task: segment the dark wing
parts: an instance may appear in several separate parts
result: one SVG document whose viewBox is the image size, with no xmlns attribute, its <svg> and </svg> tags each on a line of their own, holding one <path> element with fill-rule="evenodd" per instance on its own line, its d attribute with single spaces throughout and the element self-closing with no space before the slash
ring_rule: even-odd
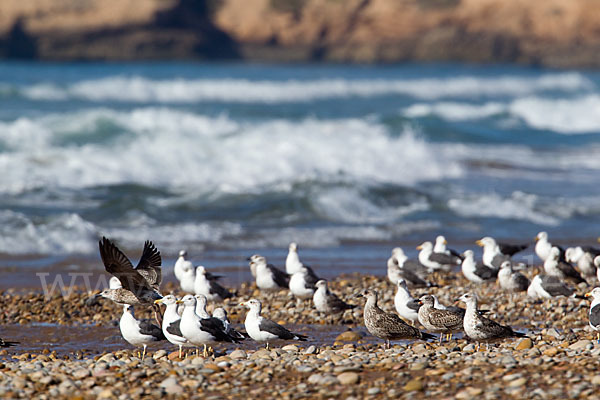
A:
<svg viewBox="0 0 600 400">
<path fill-rule="evenodd" d="M 418 312 L 419 308 L 420 308 L 420 304 L 417 300 L 413 299 L 406 303 L 406 306 L 411 309 Z"/>
<path fill-rule="evenodd" d="M 490 338 L 498 338 L 514 336 L 512 328 L 508 326 L 504 326 L 494 321 L 484 317 L 479 316 L 479 322 L 476 326 L 476 328 L 482 331 Z"/>
<path fill-rule="evenodd" d="M 288 274 L 280 270 L 271 264 L 267 264 L 267 268 L 271 271 L 274 282 L 280 287 L 284 288 L 288 288 L 289 286 L 289 280 L 290 278 Z"/>
<path fill-rule="evenodd" d="M 599 255 L 600 255 L 600 249 L 592 247 L 593 246 L 582 246 L 583 251 L 591 254 L 593 259 L 594 258 Z"/>
<path fill-rule="evenodd" d="M 586 282 L 581 276 L 577 270 L 569 263 L 563 261 L 559 261 L 558 263 L 558 267 L 561 272 L 565 275 L 565 277 L 569 278 L 573 280 L 577 283 Z"/>
<path fill-rule="evenodd" d="M 224 276 L 213 274 L 207 271 L 205 271 L 205 276 L 207 280 L 212 281 L 214 280 L 215 281 L 220 279 Z"/>
<path fill-rule="evenodd" d="M 501 243 L 497 242 L 497 244 L 499 247 L 500 252 L 505 255 L 512 256 L 517 253 L 525 249 L 530 245 L 528 244 L 520 244 L 514 245 L 505 243 Z"/>
<path fill-rule="evenodd" d="M 557 296 L 561 295 L 565 296 L 569 296 L 573 294 L 574 290 L 570 288 L 556 276 L 546 275 L 541 276 L 541 282 L 542 288 L 552 296 Z"/>
<path fill-rule="evenodd" d="M 230 291 L 223 287 L 217 282 L 213 280 L 212 281 L 208 281 L 210 289 L 210 293 L 215 294 L 216 294 L 223 299 L 229 298 L 233 297 L 233 295 Z"/>
<path fill-rule="evenodd" d="M 475 274 L 484 280 L 489 280 L 494 279 L 496 278 L 498 274 L 498 270 L 492 269 L 486 266 L 479 262 L 477 262 L 476 265 L 475 270 Z"/>
<path fill-rule="evenodd" d="M 600 326 L 600 304 L 598 304 L 589 310 L 589 320 L 591 325 L 595 327 L 596 327 Z"/>
<path fill-rule="evenodd" d="M 157 326 L 146 320 L 143 320 L 139 322 L 140 333 L 144 335 L 149 335 L 154 337 L 155 341 L 166 340 L 166 339 L 161 329 Z"/>
<path fill-rule="evenodd" d="M 408 269 L 400 269 L 400 274 L 405 281 L 413 286 L 418 287 L 428 287 L 435 286 L 435 285 L 423 279 L 417 274 Z"/>
<path fill-rule="evenodd" d="M 316 289 L 316 282 L 320 280 L 320 278 L 316 275 L 314 271 L 311 267 L 305 266 L 306 270 L 307 268 L 307 272 L 305 275 L 305 281 L 310 288 Z"/>
<path fill-rule="evenodd" d="M 459 315 L 460 315 L 463 319 L 466 311 L 464 308 L 463 308 L 455 306 L 450 306 L 446 307 L 447 310 Z"/>
<path fill-rule="evenodd" d="M 144 277 L 138 271 L 134 269 L 130 261 L 121 250 L 116 247 L 109 239 L 103 237 L 99 244 L 100 255 L 105 266 L 106 271 L 118 278 L 123 288 L 129 290 L 137 297 L 143 292 L 148 290 L 152 291 L 153 289 Z"/>
<path fill-rule="evenodd" d="M 7 341 L 1 338 L 0 339 L 0 348 L 9 347 L 15 346 L 16 345 L 20 343 L 18 342 Z"/>
<path fill-rule="evenodd" d="M 270 320 L 263 318 L 259 324 L 259 329 L 262 331 L 268 332 L 276 336 L 281 339 L 289 340 L 293 339 L 297 336 L 284 327 Z"/>
<path fill-rule="evenodd" d="M 516 273 L 512 275 L 512 278 L 515 283 L 519 289 L 523 291 L 527 289 L 530 283 L 529 279 L 527 277 L 520 273 Z"/>
<path fill-rule="evenodd" d="M 458 252 L 452 249 L 447 248 L 447 250 L 450 254 L 452 256 L 459 258 L 461 260 L 465 259 L 464 258 L 464 256 Z"/>
<path fill-rule="evenodd" d="M 385 327 L 385 334 L 386 338 L 393 339 L 416 338 L 421 338 L 422 336 L 420 330 L 409 325 L 396 314 L 382 312 L 378 314 L 378 324 Z"/>
<path fill-rule="evenodd" d="M 511 261 L 511 260 L 510 256 L 502 254 L 498 254 L 493 257 L 493 258 L 491 262 L 492 267 L 498 270 L 499 270 L 502 264 L 506 261 Z"/>
<path fill-rule="evenodd" d="M 181 337 L 183 338 L 184 337 L 181 332 L 180 329 L 180 324 L 181 320 L 179 319 L 170 324 L 166 327 L 167 332 L 175 336 Z"/>
<path fill-rule="evenodd" d="M 200 319 L 200 326 L 201 330 L 207 332 L 213 336 L 216 341 L 238 342 L 238 340 L 229 335 L 225 332 L 224 327 L 223 321 L 213 317 L 207 318 Z"/>
<path fill-rule="evenodd" d="M 461 263 L 461 258 L 452 255 L 448 255 L 443 253 L 437 253 L 433 252 L 429 257 L 429 260 L 433 261 L 431 262 L 436 262 L 443 265 L 457 265 Z"/>
<path fill-rule="evenodd" d="M 417 260 L 408 259 L 403 262 L 403 263 L 400 267 L 402 268 L 401 269 L 405 271 L 409 271 L 420 276 L 426 276 L 428 272 L 427 268 L 423 265 Z"/>
<path fill-rule="evenodd" d="M 343 310 L 351 309 L 356 307 L 355 305 L 351 305 L 338 298 L 335 294 L 328 291 L 326 299 L 327 299 L 327 305 L 334 313 L 345 311 Z"/>
<path fill-rule="evenodd" d="M 147 240 L 144 245 L 143 252 L 136 269 L 148 282 L 151 286 L 157 290 L 162 281 L 162 277 L 161 266 L 162 262 L 160 252 L 151 241 Z"/>
</svg>

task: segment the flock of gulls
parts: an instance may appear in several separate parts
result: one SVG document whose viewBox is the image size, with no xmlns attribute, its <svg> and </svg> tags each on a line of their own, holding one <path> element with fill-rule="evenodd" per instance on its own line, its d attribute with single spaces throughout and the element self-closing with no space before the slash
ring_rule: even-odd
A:
<svg viewBox="0 0 600 400">
<path fill-rule="evenodd" d="M 541 232 L 536 236 L 535 253 L 543 261 L 543 271 L 530 280 L 520 271 L 530 266 L 512 260 L 513 256 L 529 246 L 503 244 L 488 236 L 475 242 L 483 248 L 482 261 L 476 260 L 472 249 L 459 253 L 447 247 L 447 240 L 439 235 L 434 242 L 425 242 L 417 247 L 419 251 L 417 259 L 409 259 L 400 247 L 394 248 L 387 264 L 387 278 L 397 289 L 394 299 L 395 313 L 384 312 L 378 305 L 378 293 L 370 288 L 354 296 L 364 298 L 364 324 L 371 335 L 384 340 L 388 349 L 392 340 L 426 340 L 438 337 L 439 341 L 450 340 L 454 334 L 461 332 L 469 339 L 481 344 L 525 335 L 486 317 L 486 310 L 478 310 L 478 296 L 472 291 L 463 294 L 458 300 L 467 307 L 443 306 L 434 295 L 428 294 L 414 299 L 408 288 L 429 288 L 437 285 L 432 281 L 436 274 L 449 273 L 459 267 L 464 277 L 475 285 L 496 281 L 501 289 L 511 293 L 522 292 L 533 298 L 550 298 L 556 296 L 577 296 L 575 288 L 569 284 L 586 283 L 595 276 L 600 282 L 600 249 L 580 246 L 564 249 L 551 243 L 546 232 Z M 181 250 L 174 266 L 174 273 L 183 292 L 189 293 L 181 298 L 160 292 L 162 277 L 161 254 L 152 242 L 146 241 L 137 267 L 111 240 L 104 237 L 99 242 L 100 256 L 107 272 L 112 275 L 108 288 L 97 296 L 109 299 L 123 307 L 119 325 L 123 338 L 132 345 L 143 348 L 142 360 L 150 343 L 165 340 L 178 347 L 180 359 L 184 347 L 200 349 L 206 357 L 212 345 L 219 342 L 239 343 L 249 339 L 267 344 L 277 340 L 306 340 L 308 336 L 294 332 L 262 315 L 262 303 L 256 298 L 238 304 L 248 308 L 244 323 L 245 332 L 236 330 L 230 322 L 224 307 L 215 307 L 211 316 L 207 310 L 207 302 L 219 303 L 236 295 L 219 283 L 220 276 L 211 273 L 204 266 L 196 266 L 188 260 L 186 251 Z M 301 262 L 296 243 L 290 243 L 284 271 L 270 264 L 264 256 L 256 254 L 248 258 L 250 270 L 259 291 L 278 291 L 286 288 L 300 302 L 311 299 L 316 310 L 332 318 L 357 307 L 341 299 L 328 288 L 327 281 L 318 277 L 313 269 Z M 595 288 L 584 296 L 592 298 L 589 314 L 589 323 L 600 343 L 600 288 Z M 153 307 L 156 321 L 136 319 L 134 307 Z M 0 348 L 17 344 L 0 339 Z"/>
</svg>

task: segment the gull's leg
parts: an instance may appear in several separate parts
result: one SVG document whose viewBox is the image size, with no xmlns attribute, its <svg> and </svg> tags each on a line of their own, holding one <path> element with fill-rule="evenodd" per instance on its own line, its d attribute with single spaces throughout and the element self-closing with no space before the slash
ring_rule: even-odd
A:
<svg viewBox="0 0 600 400">
<path fill-rule="evenodd" d="M 143 346 L 143 351 L 141 359 L 142 363 L 143 362 L 145 357 L 147 346 L 145 343 Z"/>
<path fill-rule="evenodd" d="M 207 346 L 208 345 L 204 344 L 203 354 L 205 358 L 208 356 L 207 347 Z"/>
<path fill-rule="evenodd" d="M 266 350 L 269 350 L 269 344 L 267 341 L 266 346 Z"/>
<path fill-rule="evenodd" d="M 179 357 L 181 360 L 182 356 L 182 345 L 179 345 Z"/>
</svg>

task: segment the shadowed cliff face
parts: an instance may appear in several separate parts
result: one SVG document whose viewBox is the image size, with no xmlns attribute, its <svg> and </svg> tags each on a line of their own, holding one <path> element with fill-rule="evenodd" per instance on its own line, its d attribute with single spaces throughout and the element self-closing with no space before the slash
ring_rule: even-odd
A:
<svg viewBox="0 0 600 400">
<path fill-rule="evenodd" d="M 593 0 L 526 2 L 515 0 L 197 0 L 89 0 L 84 4 L 76 0 L 65 0 L 58 5 L 50 0 L 31 0 L 37 7 L 29 7 L 16 0 L 0 2 L 0 56 L 62 60 L 81 59 L 131 60 L 136 59 L 239 59 L 269 61 L 385 62 L 424 61 L 513 62 L 563 67 L 576 66 L 600 67 L 600 9 Z"/>
</svg>

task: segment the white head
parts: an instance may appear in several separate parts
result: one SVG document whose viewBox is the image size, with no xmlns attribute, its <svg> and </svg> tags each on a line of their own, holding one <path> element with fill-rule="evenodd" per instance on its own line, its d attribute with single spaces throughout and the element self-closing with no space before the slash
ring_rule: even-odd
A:
<svg viewBox="0 0 600 400">
<path fill-rule="evenodd" d="M 486 236 L 476 241 L 476 244 L 480 246 L 480 247 L 489 248 L 496 246 L 496 241 L 492 237 Z"/>
<path fill-rule="evenodd" d="M 512 264 L 510 260 L 506 260 L 504 261 L 503 261 L 500 267 L 501 270 L 507 270 L 511 271 L 512 269 Z"/>
<path fill-rule="evenodd" d="M 177 300 L 177 298 L 173 295 L 167 295 L 162 298 L 155 301 L 154 303 L 157 304 L 164 304 L 167 306 L 173 305 L 176 304 Z"/>
<path fill-rule="evenodd" d="M 473 259 L 474 257 L 474 252 L 472 250 L 468 249 L 463 254 L 466 260 L 467 259 Z"/>
<path fill-rule="evenodd" d="M 594 301 L 595 300 L 597 299 L 600 300 L 600 287 L 596 287 L 589 292 L 585 294 L 585 297 L 592 297 Z"/>
<path fill-rule="evenodd" d="M 240 305 L 244 306 L 250 309 L 250 311 L 257 312 L 255 313 L 260 313 L 262 308 L 262 305 L 260 301 L 256 299 L 252 299 L 245 302 L 240 303 Z"/>
<path fill-rule="evenodd" d="M 469 292 L 464 294 L 459 298 L 459 300 L 464 302 L 467 306 L 472 305 L 477 305 L 477 297 L 475 293 Z"/>
<path fill-rule="evenodd" d="M 179 257 L 186 257 L 187 255 L 187 251 L 185 250 L 180 250 L 179 253 Z"/>
<path fill-rule="evenodd" d="M 185 295 L 182 299 L 177 301 L 176 303 L 179 304 L 183 304 L 186 308 L 189 307 L 195 307 L 196 303 L 196 299 L 193 295 L 189 294 L 187 295 Z"/>
<path fill-rule="evenodd" d="M 293 242 L 289 244 L 289 251 L 292 252 L 296 252 L 298 248 L 297 244 L 294 242 Z"/>
<path fill-rule="evenodd" d="M 203 294 L 199 294 L 192 297 L 194 297 L 194 303 L 197 304 L 197 307 L 201 307 L 201 309 L 205 309 L 207 304 L 207 300 L 206 296 L 202 295 Z M 187 295 L 190 296 L 192 295 Z"/>
<path fill-rule="evenodd" d="M 600 268 L 600 255 L 598 256 L 596 256 L 593 261 L 594 265 L 598 268 Z"/>
<path fill-rule="evenodd" d="M 317 288 L 321 288 L 327 289 L 327 281 L 322 279 L 318 281 L 317 280 L 316 284 L 315 284 Z"/>
<path fill-rule="evenodd" d="M 267 265 L 267 261 L 266 257 L 262 256 L 256 256 L 255 260 L 253 261 L 258 265 Z"/>
<path fill-rule="evenodd" d="M 548 239 L 548 235 L 547 232 L 543 231 L 542 231 L 538 233 L 535 238 L 536 241 L 542 240 L 546 240 Z"/>
<path fill-rule="evenodd" d="M 446 245 L 447 243 L 447 242 L 446 238 L 442 235 L 438 235 L 435 241 L 436 245 Z"/>
<path fill-rule="evenodd" d="M 397 287 L 400 288 L 404 289 L 404 290 L 408 291 L 407 285 L 406 281 L 402 278 L 399 278 L 397 282 Z"/>
<path fill-rule="evenodd" d="M 212 316 L 219 319 L 223 321 L 227 320 L 227 313 L 225 309 L 221 307 L 218 307 L 213 310 Z"/>
<path fill-rule="evenodd" d="M 124 305 L 123 306 L 123 313 L 129 312 L 133 317 L 134 313 L 134 307 L 132 305 L 128 305 L 126 304 Z"/>
<path fill-rule="evenodd" d="M 427 242 L 423 242 L 421 245 L 417 246 L 417 248 L 418 250 L 422 250 L 429 251 L 433 249 L 433 245 L 430 241 L 426 241 Z"/>
<path fill-rule="evenodd" d="M 405 256 L 405 254 L 402 248 L 398 247 L 396 247 L 392 249 L 392 256 L 395 257 L 400 257 Z"/>
<path fill-rule="evenodd" d="M 197 266 L 196 269 L 196 274 L 199 275 L 205 275 L 206 273 L 206 268 L 203 266 Z"/>
<path fill-rule="evenodd" d="M 553 246 L 550 251 L 549 258 L 558 259 L 560 255 L 560 249 L 554 246 Z"/>
</svg>

